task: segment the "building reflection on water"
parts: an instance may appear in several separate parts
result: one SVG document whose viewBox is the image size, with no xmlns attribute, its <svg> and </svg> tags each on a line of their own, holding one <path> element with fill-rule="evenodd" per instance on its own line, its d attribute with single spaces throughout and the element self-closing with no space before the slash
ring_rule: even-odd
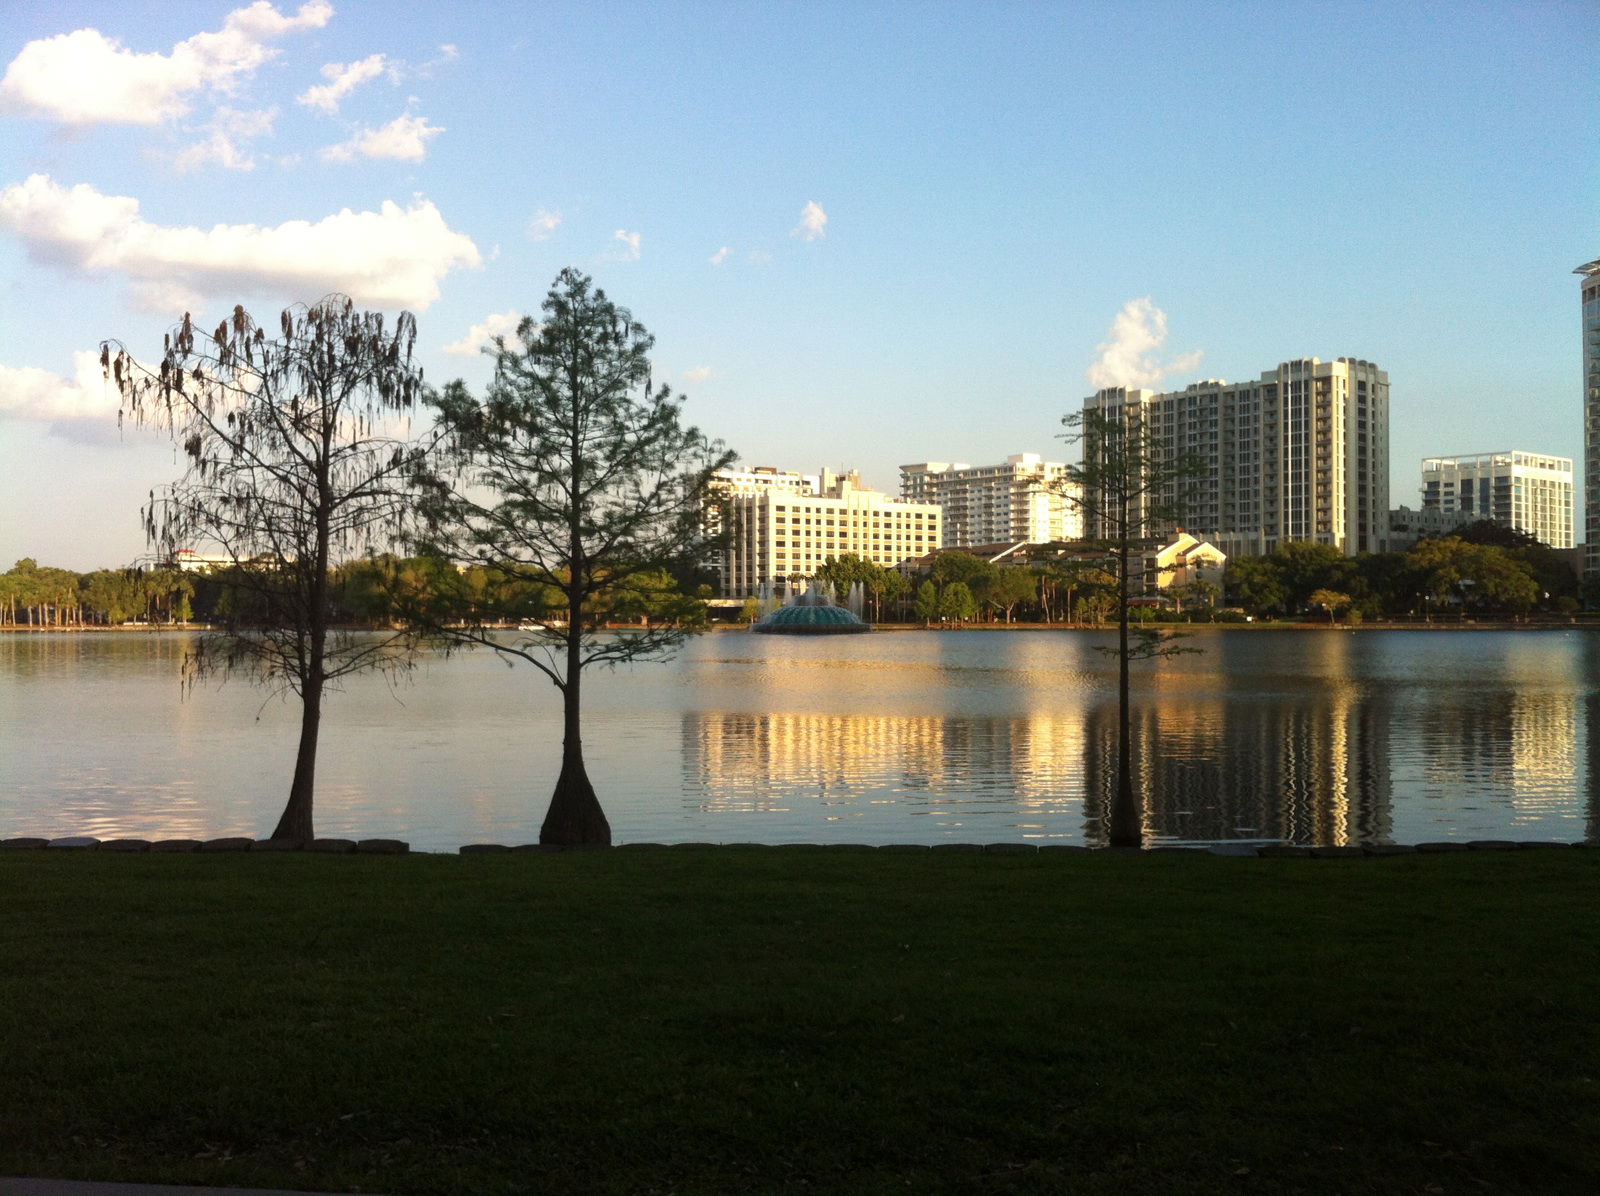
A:
<svg viewBox="0 0 1600 1196">
<path fill-rule="evenodd" d="M 1077 711 L 1015 716 L 908 716 L 859 714 L 686 712 L 681 719 L 686 800 L 700 813 L 782 812 L 811 803 L 845 809 L 867 804 L 892 804 L 955 817 L 1005 805 L 1025 837 L 1100 843 L 1115 779 L 1117 707 L 1102 700 Z M 1146 833 L 1153 841 L 1212 842 L 1259 840 L 1336 844 L 1386 840 L 1390 835 L 1392 796 L 1388 764 L 1391 712 L 1382 694 L 1361 694 L 1354 685 L 1331 687 L 1314 702 L 1267 703 L 1161 694 L 1144 696 L 1134 712 L 1135 782 L 1146 812 Z"/>
<path fill-rule="evenodd" d="M 804 801 L 842 804 L 888 801 L 925 809 L 1005 801 L 1026 822 L 1029 810 L 1057 815 L 1082 802 L 1083 730 L 1081 720 L 1054 714 L 1018 718 L 850 714 L 685 712 L 681 723 L 687 800 L 705 814 L 782 810 Z"/>
<path fill-rule="evenodd" d="M 1144 832 L 1150 841 L 1212 843 L 1259 840 L 1332 845 L 1387 841 L 1391 835 L 1393 795 L 1389 772 L 1389 717 L 1380 696 L 1359 697 L 1352 687 L 1335 687 L 1319 700 L 1281 703 L 1165 700 L 1138 704 L 1132 714 L 1134 783 L 1145 813 Z M 1117 710 L 1108 703 L 1091 712 L 1087 736 L 1091 749 L 1082 760 L 1091 804 L 1086 812 L 1086 840 L 1101 842 L 1115 786 Z"/>
</svg>

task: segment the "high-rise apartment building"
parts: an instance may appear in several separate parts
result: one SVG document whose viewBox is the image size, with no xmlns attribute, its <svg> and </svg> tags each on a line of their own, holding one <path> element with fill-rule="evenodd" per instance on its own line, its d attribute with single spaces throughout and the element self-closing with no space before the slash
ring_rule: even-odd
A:
<svg viewBox="0 0 1600 1196">
<path fill-rule="evenodd" d="M 1581 276 L 1583 410 L 1584 414 L 1585 509 L 1584 570 L 1586 574 L 1600 573 L 1600 258 L 1576 268 L 1574 272 Z"/>
<path fill-rule="evenodd" d="M 1514 451 L 1463 456 L 1426 458 L 1422 463 L 1423 509 L 1455 515 L 1457 524 L 1487 519 L 1533 536 L 1553 548 L 1570 549 L 1574 543 L 1573 519 L 1574 503 L 1573 461 L 1568 458 Z"/>
<path fill-rule="evenodd" d="M 730 535 L 720 568 L 722 597 L 784 596 L 832 558 L 851 552 L 884 567 L 897 567 L 940 547 L 941 510 L 936 504 L 905 502 L 864 486 L 855 471 L 841 476 L 824 469 L 817 478 L 761 468 L 745 478 L 739 471 L 723 470 L 714 481 L 720 517 L 727 518 Z"/>
<path fill-rule="evenodd" d="M 1387 373 L 1370 362 L 1348 357 L 1329 362 L 1313 358 L 1287 361 L 1250 382 L 1203 381 L 1171 393 L 1113 387 L 1084 400 L 1085 413 L 1095 411 L 1148 434 L 1153 453 L 1168 461 L 1187 456 L 1197 469 L 1176 488 L 1183 491 L 1181 527 L 1208 540 L 1229 555 L 1262 555 L 1289 541 L 1312 541 L 1337 547 L 1347 555 L 1385 549 L 1387 535 L 1389 454 L 1388 427 L 1390 387 Z M 1089 535 L 1108 534 L 1095 518 L 1090 495 Z M 1154 527 L 1150 534 L 1161 535 L 1172 528 Z"/>
<path fill-rule="evenodd" d="M 1038 453 L 1011 454 L 1002 465 L 974 467 L 963 463 L 928 462 L 901 466 L 900 496 L 906 501 L 938 504 L 943 511 L 943 548 L 968 548 L 981 545 L 1052 542 L 1081 539 L 1084 524 L 1078 507 L 1068 499 L 1065 463 L 1043 461 Z"/>
</svg>

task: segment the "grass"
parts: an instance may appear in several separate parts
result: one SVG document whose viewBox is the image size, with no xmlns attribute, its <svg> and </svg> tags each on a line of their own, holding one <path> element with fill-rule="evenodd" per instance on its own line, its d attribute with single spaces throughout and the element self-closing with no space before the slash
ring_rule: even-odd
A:
<svg viewBox="0 0 1600 1196">
<path fill-rule="evenodd" d="M 1153 857 L 901 855 L 840 851 L 640 849 L 559 856 L 122 856 L 51 852 L 0 855 L 0 1174 L 408 1193 L 586 1192 L 1585 1193 L 1600 1191 L 1600 852 L 1578 850 L 1336 861 Z"/>
</svg>

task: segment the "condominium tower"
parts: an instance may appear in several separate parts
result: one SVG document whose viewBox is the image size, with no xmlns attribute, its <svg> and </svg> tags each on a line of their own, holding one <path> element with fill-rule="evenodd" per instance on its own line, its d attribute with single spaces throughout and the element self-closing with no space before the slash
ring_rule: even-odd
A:
<svg viewBox="0 0 1600 1196">
<path fill-rule="evenodd" d="M 730 532 L 720 571 L 723 598 L 781 595 L 796 589 L 830 559 L 853 553 L 882 566 L 892 568 L 929 553 L 940 545 L 941 509 L 935 504 L 905 502 L 864 486 L 856 472 L 839 475 L 824 469 L 816 479 L 762 468 L 748 479 L 731 470 L 722 471 L 712 482 L 720 517 L 726 516 Z"/>
<path fill-rule="evenodd" d="M 1385 549 L 1389 506 L 1389 375 L 1371 362 L 1347 357 L 1329 362 L 1313 358 L 1287 361 L 1250 382 L 1203 381 L 1170 393 L 1112 387 L 1085 399 L 1084 412 L 1100 412 L 1147 438 L 1152 456 L 1164 460 L 1190 459 L 1196 470 L 1161 499 L 1174 501 L 1182 516 L 1172 523 L 1210 541 L 1229 555 L 1261 555 L 1289 541 L 1312 541 L 1337 547 L 1347 555 Z M 1095 496 L 1089 495 L 1089 534 L 1107 535 L 1106 525 L 1095 517 Z M 1161 535 L 1172 527 L 1149 527 L 1148 534 Z"/>
<path fill-rule="evenodd" d="M 1600 258 L 1576 268 L 1574 272 L 1581 276 L 1583 409 L 1584 413 L 1585 509 L 1584 570 L 1586 574 L 1600 573 Z"/>
<path fill-rule="evenodd" d="M 963 463 L 928 462 L 900 466 L 900 496 L 908 502 L 935 503 L 942 508 L 942 548 L 968 548 L 981 545 L 1052 542 L 1081 539 L 1084 525 L 1076 504 L 1069 500 L 1065 464 L 1043 461 L 1038 453 L 1011 454 L 1002 465 L 974 467 Z"/>
<path fill-rule="evenodd" d="M 1574 485 L 1572 459 L 1539 454 L 1509 451 L 1468 456 L 1427 458 L 1422 462 L 1423 510 L 1456 515 L 1458 524 L 1486 519 L 1529 534 L 1553 548 L 1570 549 L 1574 543 L 1573 514 Z"/>
</svg>

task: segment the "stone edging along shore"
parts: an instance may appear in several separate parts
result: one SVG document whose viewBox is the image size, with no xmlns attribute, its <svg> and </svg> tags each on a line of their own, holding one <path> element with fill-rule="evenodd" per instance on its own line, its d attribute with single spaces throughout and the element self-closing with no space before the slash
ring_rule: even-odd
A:
<svg viewBox="0 0 1600 1196">
<path fill-rule="evenodd" d="M 627 843 L 614 847 L 479 843 L 461 846 L 457 854 L 546 853 L 642 849 L 688 849 L 875 852 L 886 853 L 949 852 L 999 854 L 1067 853 L 1143 855 L 1173 853 L 1198 853 L 1240 858 L 1343 858 L 1589 847 L 1585 842 L 1488 840 L 1449 840 L 1408 845 L 1388 844 L 1325 846 L 1235 843 L 1208 847 L 1158 846 L 1146 849 L 1120 848 L 1091 848 L 1080 845 L 1015 843 L 860 844 L 662 843 Z M 90 835 L 54 838 L 26 837 L 0 840 L 0 851 L 37 850 L 92 851 L 119 853 L 260 852 L 304 851 L 327 854 L 410 855 L 410 844 L 396 839 L 317 839 L 303 847 L 293 841 L 229 837 L 206 840 L 184 839 L 98 839 Z"/>
</svg>

